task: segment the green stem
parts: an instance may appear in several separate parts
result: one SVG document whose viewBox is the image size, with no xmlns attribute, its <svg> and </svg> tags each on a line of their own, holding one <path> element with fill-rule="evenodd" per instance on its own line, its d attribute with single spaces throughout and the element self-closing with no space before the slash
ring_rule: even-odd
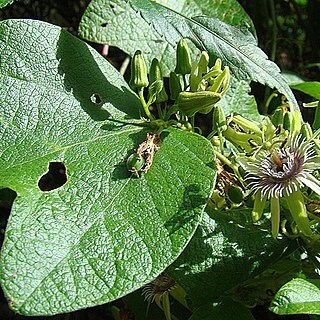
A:
<svg viewBox="0 0 320 320">
<path fill-rule="evenodd" d="M 138 89 L 138 95 L 139 97 L 145 112 L 147 116 L 150 120 L 154 120 L 154 118 L 152 114 L 151 114 L 147 104 L 146 103 L 143 93 L 144 89 L 143 87 Z"/>
<path fill-rule="evenodd" d="M 224 138 L 222 133 L 221 130 L 218 129 L 218 135 L 220 143 L 220 149 L 222 154 L 224 154 Z"/>
<path fill-rule="evenodd" d="M 192 127 L 193 133 L 195 130 L 194 131 L 195 126 L 195 116 L 192 116 L 190 119 Z"/>
<path fill-rule="evenodd" d="M 156 103 L 156 105 L 158 113 L 159 118 L 162 119 L 162 115 L 163 117 L 162 113 L 161 104 L 160 103 Z"/>
</svg>

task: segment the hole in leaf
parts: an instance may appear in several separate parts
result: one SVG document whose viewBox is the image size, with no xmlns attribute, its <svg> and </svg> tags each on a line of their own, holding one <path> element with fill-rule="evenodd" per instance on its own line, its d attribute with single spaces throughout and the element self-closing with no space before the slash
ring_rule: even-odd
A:
<svg viewBox="0 0 320 320">
<path fill-rule="evenodd" d="M 92 102 L 96 104 L 100 104 L 102 102 L 102 98 L 101 97 L 98 93 L 94 93 L 90 98 Z"/>
<path fill-rule="evenodd" d="M 115 8 L 115 5 L 114 4 L 110 4 L 110 8 L 113 9 Z"/>
<path fill-rule="evenodd" d="M 100 26 L 104 28 L 107 27 L 108 23 L 107 25 L 107 22 L 104 23 L 103 22 Z"/>
<path fill-rule="evenodd" d="M 50 162 L 49 165 L 49 171 L 43 175 L 40 179 L 38 183 L 38 187 L 39 187 L 41 191 L 50 191 L 58 188 L 64 185 L 67 181 L 66 167 L 65 166 L 62 162 Z"/>
<path fill-rule="evenodd" d="M 0 247 L 1 247 L 3 240 L 8 218 L 10 214 L 13 202 L 17 195 L 16 192 L 8 188 L 2 188 L 4 189 L 0 189 Z"/>
</svg>

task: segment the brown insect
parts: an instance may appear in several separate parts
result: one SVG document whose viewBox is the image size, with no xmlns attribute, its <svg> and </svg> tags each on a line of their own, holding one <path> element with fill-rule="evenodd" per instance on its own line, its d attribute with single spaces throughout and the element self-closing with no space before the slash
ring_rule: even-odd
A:
<svg viewBox="0 0 320 320">
<path fill-rule="evenodd" d="M 148 133 L 146 139 L 139 145 L 137 149 L 134 153 L 130 155 L 126 162 L 127 162 L 127 167 L 128 171 L 133 172 L 136 177 L 141 177 L 142 172 L 146 173 L 152 165 L 153 159 L 155 152 L 159 150 L 161 141 L 157 134 Z"/>
<path fill-rule="evenodd" d="M 154 155 L 160 148 L 160 145 L 161 141 L 159 135 L 151 133 L 147 133 L 146 141 L 145 139 L 138 147 L 136 153 L 143 158 L 144 158 L 145 162 L 144 166 L 138 171 L 146 172 L 149 170 L 152 164 Z"/>
</svg>

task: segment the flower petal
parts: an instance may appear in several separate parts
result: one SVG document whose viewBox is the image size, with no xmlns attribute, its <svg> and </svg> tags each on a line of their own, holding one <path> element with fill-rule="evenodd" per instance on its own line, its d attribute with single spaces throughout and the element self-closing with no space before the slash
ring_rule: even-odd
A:
<svg viewBox="0 0 320 320">
<path fill-rule="evenodd" d="M 303 177 L 299 177 L 299 180 L 304 184 L 310 188 L 315 192 L 320 195 L 320 182 L 315 177 L 308 173 L 306 173 L 306 178 L 302 176 Z"/>
</svg>

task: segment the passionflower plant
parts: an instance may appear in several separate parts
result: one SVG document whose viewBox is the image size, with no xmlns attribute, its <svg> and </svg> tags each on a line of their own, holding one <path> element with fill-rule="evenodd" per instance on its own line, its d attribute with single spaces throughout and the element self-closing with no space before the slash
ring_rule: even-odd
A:
<svg viewBox="0 0 320 320">
<path fill-rule="evenodd" d="M 248 184 L 249 189 L 256 195 L 252 215 L 255 222 L 261 217 L 266 201 L 269 200 L 271 208 L 272 234 L 275 239 L 279 233 L 280 215 L 280 199 L 284 198 L 294 221 L 302 233 L 308 237 L 312 234 L 303 195 L 301 189 L 304 186 L 311 188 L 314 192 L 320 195 L 320 182 L 314 177 L 313 172 L 320 168 L 320 164 L 314 149 L 314 145 L 312 141 L 303 139 L 300 134 L 289 137 L 287 144 L 283 147 L 272 148 L 268 151 L 264 150 L 259 152 L 254 160 L 248 161 L 245 166 L 247 171 L 245 179 Z"/>
</svg>

